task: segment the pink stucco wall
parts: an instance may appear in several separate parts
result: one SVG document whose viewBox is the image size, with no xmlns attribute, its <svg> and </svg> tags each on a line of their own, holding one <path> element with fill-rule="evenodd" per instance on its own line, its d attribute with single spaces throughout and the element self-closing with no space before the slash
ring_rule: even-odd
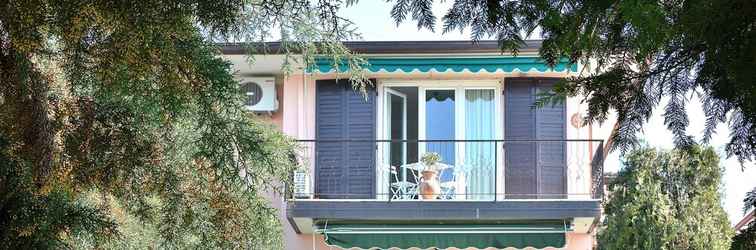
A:
<svg viewBox="0 0 756 250">
<path fill-rule="evenodd" d="M 296 139 L 310 139 L 314 138 L 314 125 L 309 121 L 314 121 L 314 91 L 314 82 L 301 74 L 294 74 L 283 80 L 282 88 L 283 96 L 279 101 L 283 108 L 279 110 L 282 122 L 281 128 L 284 133 Z M 286 218 L 285 204 L 280 202 L 274 206 L 279 209 L 281 222 L 283 227 L 285 245 L 285 249 L 289 250 L 312 249 L 318 250 L 330 248 L 324 244 L 323 237 L 317 234 L 297 234 L 293 229 Z"/>
<path fill-rule="evenodd" d="M 567 244 L 566 249 L 575 250 L 588 250 L 593 249 L 593 245 L 595 241 L 594 239 L 594 235 L 588 234 L 567 233 Z"/>
<path fill-rule="evenodd" d="M 283 122 L 282 127 L 283 132 L 288 135 L 298 139 L 314 139 L 314 117 L 315 89 L 314 80 L 301 74 L 296 74 L 290 76 L 283 81 L 283 97 L 280 102 L 283 106 L 282 113 L 282 118 Z"/>
</svg>

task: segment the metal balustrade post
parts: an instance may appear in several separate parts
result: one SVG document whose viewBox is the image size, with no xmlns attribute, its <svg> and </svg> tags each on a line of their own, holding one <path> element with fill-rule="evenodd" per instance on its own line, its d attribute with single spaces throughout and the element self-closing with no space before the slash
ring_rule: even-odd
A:
<svg viewBox="0 0 756 250">
<path fill-rule="evenodd" d="M 389 159 L 380 159 L 385 162 L 388 161 L 388 176 L 386 179 L 386 186 L 387 184 L 386 194 L 388 197 L 388 203 L 392 202 L 392 199 L 394 195 L 391 186 L 391 182 L 392 180 L 391 175 L 392 165 L 391 167 L 390 156 Z M 386 147 L 385 143 L 381 143 L 381 149 L 380 154 L 385 157 L 386 153 Z M 381 163 L 376 164 L 380 166 Z M 390 147 L 390 141 L 389 143 L 389 149 Z"/>
<path fill-rule="evenodd" d="M 499 173 L 498 168 L 499 170 L 498 151 L 499 151 L 498 146 L 498 141 L 494 141 L 494 185 L 493 189 L 494 193 L 494 201 L 495 203 L 498 199 L 498 191 L 497 193 L 498 185 L 498 181 Z"/>
</svg>

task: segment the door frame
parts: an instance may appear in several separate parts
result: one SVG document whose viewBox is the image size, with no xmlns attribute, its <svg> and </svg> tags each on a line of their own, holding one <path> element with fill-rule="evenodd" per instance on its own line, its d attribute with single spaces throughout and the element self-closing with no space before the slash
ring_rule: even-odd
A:
<svg viewBox="0 0 756 250">
<path fill-rule="evenodd" d="M 377 100 L 379 104 L 385 101 L 386 91 L 387 87 L 414 87 L 418 88 L 418 139 L 422 140 L 426 139 L 425 127 L 426 123 L 425 114 L 425 90 L 430 89 L 455 89 L 455 140 L 461 140 L 465 139 L 464 133 L 465 119 L 465 101 L 459 102 L 459 100 L 465 100 L 465 90 L 470 89 L 494 89 L 495 130 L 493 139 L 498 140 L 503 140 L 505 131 L 504 122 L 505 97 L 501 94 L 504 89 L 503 80 L 499 79 L 467 80 L 469 79 L 443 80 L 417 80 L 395 79 L 379 79 L 377 85 L 379 90 Z M 503 198 L 504 189 L 505 169 L 504 162 L 505 160 L 503 146 L 497 144 L 496 149 L 497 161 L 495 181 L 496 185 L 494 189 L 498 199 Z M 377 134 L 377 139 L 386 139 L 385 128 L 385 121 L 380 118 L 377 124 L 379 130 L 382 134 Z M 377 113 L 380 117 L 384 117 L 385 109 L 385 105 L 379 105 Z M 425 145 L 422 143 L 418 143 L 418 156 L 425 152 Z M 455 157 L 458 164 L 465 157 Z M 457 156 L 461 155 L 463 156 L 462 152 L 456 149 Z"/>
<path fill-rule="evenodd" d="M 391 110 L 390 107 L 391 103 L 388 98 L 392 95 L 397 96 L 402 99 L 402 131 L 401 140 L 406 140 L 407 136 L 407 95 L 398 91 L 385 87 L 385 93 L 384 97 L 386 100 L 383 105 L 384 105 L 383 123 L 387 125 L 384 126 L 384 134 L 387 137 L 391 137 L 391 119 L 390 115 Z M 402 149 L 402 165 L 407 164 L 407 143 L 403 141 L 401 145 Z M 391 155 L 390 149 L 392 142 L 389 142 L 389 149 L 384 151 L 385 156 L 388 163 L 390 166 L 391 160 L 390 153 Z M 402 181 L 406 181 L 406 173 L 403 173 Z M 386 178 L 390 179 L 390 175 Z M 385 138 L 390 140 L 391 138 Z"/>
</svg>

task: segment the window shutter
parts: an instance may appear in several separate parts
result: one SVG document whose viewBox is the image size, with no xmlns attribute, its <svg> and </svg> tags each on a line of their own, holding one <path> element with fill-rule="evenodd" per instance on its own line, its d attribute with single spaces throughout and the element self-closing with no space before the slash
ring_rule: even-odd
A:
<svg viewBox="0 0 756 250">
<path fill-rule="evenodd" d="M 328 199 L 344 198 L 357 199 L 366 199 L 375 197 L 375 142 L 369 141 L 375 139 L 375 122 L 376 117 L 375 88 L 369 88 L 367 95 L 352 89 L 351 84 L 348 80 L 318 80 L 316 84 L 316 140 L 363 140 L 361 141 L 316 142 L 315 191 L 319 198 Z"/>
<path fill-rule="evenodd" d="M 565 141 L 565 125 L 566 120 L 565 107 L 564 102 L 553 105 L 549 104 L 535 110 L 536 116 L 535 122 L 536 134 L 536 139 L 541 140 L 556 140 L 540 142 L 537 145 L 538 193 L 542 194 L 538 197 L 550 199 L 563 198 L 566 191 L 566 180 Z M 558 79 L 541 79 L 537 80 L 535 93 L 539 93 L 551 91 Z"/>
<path fill-rule="evenodd" d="M 532 108 L 534 102 L 533 83 L 532 79 L 520 78 L 512 78 L 505 81 L 505 139 L 510 140 L 527 140 L 534 139 L 536 134 L 535 125 L 535 114 Z M 536 144 L 531 142 L 507 142 L 505 145 L 506 149 L 505 158 L 505 194 L 507 199 L 520 199 L 535 198 L 535 194 L 537 193 Z"/>
<path fill-rule="evenodd" d="M 525 142 L 506 142 L 505 189 L 506 197 L 511 199 L 534 198 L 562 198 L 566 192 L 566 177 L 565 144 L 565 124 L 566 120 L 564 103 L 554 105 L 548 104 L 541 108 L 533 108 L 538 93 L 551 90 L 558 79 L 540 78 L 508 78 L 505 83 L 505 140 L 552 140 L 554 141 Z"/>
</svg>

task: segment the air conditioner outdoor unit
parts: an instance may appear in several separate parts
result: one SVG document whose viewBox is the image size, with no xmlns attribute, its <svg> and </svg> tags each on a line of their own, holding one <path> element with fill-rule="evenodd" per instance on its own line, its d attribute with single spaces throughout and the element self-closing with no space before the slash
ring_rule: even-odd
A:
<svg viewBox="0 0 756 250">
<path fill-rule="evenodd" d="M 310 198 L 311 196 L 309 189 L 309 178 L 307 172 L 303 170 L 298 170 L 294 172 L 294 192 L 293 194 L 295 198 Z"/>
<path fill-rule="evenodd" d="M 241 84 L 240 88 L 242 92 L 246 97 L 244 105 L 247 110 L 255 112 L 267 112 L 276 111 L 278 108 L 278 102 L 276 96 L 275 81 L 275 77 L 247 77 L 239 79 Z"/>
</svg>

